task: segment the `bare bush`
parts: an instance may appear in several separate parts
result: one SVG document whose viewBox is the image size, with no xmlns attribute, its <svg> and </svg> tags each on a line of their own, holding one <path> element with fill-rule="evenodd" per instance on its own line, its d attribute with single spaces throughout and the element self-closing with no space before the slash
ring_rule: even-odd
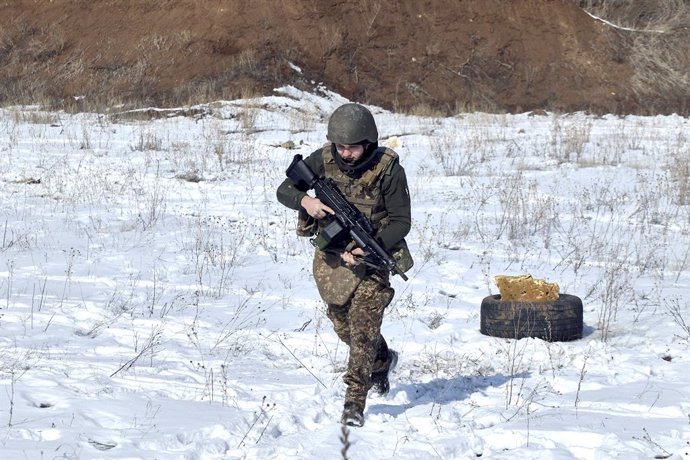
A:
<svg viewBox="0 0 690 460">
<path fill-rule="evenodd" d="M 679 298 L 672 298 L 674 299 L 667 300 L 665 305 L 667 314 L 673 319 L 677 326 L 681 329 L 684 339 L 690 342 L 690 321 L 686 319 L 688 310 L 690 309 L 690 303 L 686 301 L 683 305 L 682 302 Z"/>
<path fill-rule="evenodd" d="M 683 100 L 690 98 L 690 47 L 689 43 L 690 35 L 687 26 L 690 22 L 690 3 L 684 0 L 651 1 L 643 0 L 577 0 L 577 4 L 591 14 L 607 21 L 617 27 L 617 32 L 623 35 L 625 41 L 623 46 L 629 49 L 629 59 L 633 65 L 632 88 L 636 95 L 653 110 L 662 108 L 657 102 L 659 93 L 665 95 L 666 100 L 676 99 Z"/>
<path fill-rule="evenodd" d="M 129 147 L 134 151 L 140 152 L 147 151 L 158 151 L 162 149 L 162 141 L 154 132 L 143 129 L 139 132 L 136 142 Z"/>
<path fill-rule="evenodd" d="M 551 231 L 557 217 L 557 213 L 553 199 L 540 193 L 536 182 L 527 180 L 521 172 L 505 178 L 496 191 L 501 210 L 498 222 L 496 240 L 504 235 L 511 241 L 524 241 L 531 242 L 530 236 L 535 235 L 543 236 L 547 246 L 551 236 Z"/>
<path fill-rule="evenodd" d="M 690 165 L 687 160 L 690 155 L 690 148 L 686 148 L 686 150 L 670 156 L 667 168 L 669 175 L 671 188 L 670 192 L 674 202 L 679 206 L 690 205 Z"/>
<path fill-rule="evenodd" d="M 467 143 L 463 141 L 459 133 L 454 130 L 444 130 L 442 134 L 436 137 L 431 144 L 431 152 L 433 156 L 440 164 L 446 176 L 452 176 L 471 175 L 474 171 L 477 165 L 481 160 L 475 151 L 467 147 Z"/>
<path fill-rule="evenodd" d="M 569 122 L 557 114 L 553 114 L 552 119 L 551 140 L 552 154 L 555 159 L 560 162 L 569 162 L 574 161 L 579 163 L 582 160 L 586 145 L 590 142 L 591 122 L 577 119 L 574 121 Z"/>
<path fill-rule="evenodd" d="M 685 54 L 678 53 L 687 53 L 690 49 L 687 45 L 689 34 L 675 34 L 669 35 L 663 34 L 646 34 L 635 37 L 632 49 L 631 60 L 634 65 L 635 72 L 632 79 L 632 87 L 636 94 L 656 106 L 654 95 L 665 94 L 671 97 L 676 96 L 681 100 L 690 97 L 690 74 L 689 70 L 690 60 Z M 687 16 L 687 20 L 690 21 L 690 12 Z"/>
<path fill-rule="evenodd" d="M 606 269 L 601 281 L 598 285 L 600 305 L 598 312 L 597 326 L 600 332 L 602 341 L 606 342 L 610 338 L 612 325 L 616 321 L 620 308 L 626 304 L 630 299 L 634 298 L 634 291 L 631 278 L 626 269 L 624 263 L 613 263 Z"/>
<path fill-rule="evenodd" d="M 578 5 L 594 15 L 608 20 L 618 26 L 640 31 L 647 31 L 666 32 L 687 25 L 687 20 L 690 14 L 690 5 L 684 0 L 651 1 L 647 0 L 574 0 Z"/>
</svg>

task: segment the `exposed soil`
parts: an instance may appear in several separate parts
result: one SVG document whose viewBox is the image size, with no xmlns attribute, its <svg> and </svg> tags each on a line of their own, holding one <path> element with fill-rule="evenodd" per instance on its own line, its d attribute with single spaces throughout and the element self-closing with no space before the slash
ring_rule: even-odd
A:
<svg viewBox="0 0 690 460">
<path fill-rule="evenodd" d="M 574 2 L 563 0 L 439 0 L 433 1 L 399 0 L 202 0 L 116 1 L 112 0 L 9 0 L 0 2 L 0 104 L 36 102 L 71 105 L 77 96 L 83 104 L 177 105 L 215 99 L 271 94 L 274 88 L 290 84 L 310 90 L 320 84 L 348 98 L 397 110 L 432 110 L 449 113 L 464 109 L 517 112 L 541 109 L 557 111 L 589 111 L 597 113 L 689 113 L 690 90 L 641 89 L 633 84 L 636 70 L 631 54 L 631 34 L 592 18 Z"/>
</svg>

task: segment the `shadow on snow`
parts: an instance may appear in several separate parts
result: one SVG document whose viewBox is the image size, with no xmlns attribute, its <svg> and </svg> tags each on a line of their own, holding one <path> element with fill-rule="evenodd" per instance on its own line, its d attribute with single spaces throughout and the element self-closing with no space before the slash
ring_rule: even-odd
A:
<svg viewBox="0 0 690 460">
<path fill-rule="evenodd" d="M 440 405 L 465 400 L 474 392 L 483 391 L 488 388 L 497 388 L 514 379 L 525 379 L 531 376 L 528 371 L 510 376 L 500 374 L 490 377 L 483 376 L 448 378 L 440 378 L 424 383 L 399 384 L 394 387 L 387 398 L 392 404 L 371 404 L 368 410 L 370 414 L 386 414 L 396 417 L 414 407 L 430 404 L 436 404 Z M 395 404 L 394 400 L 400 398 L 402 394 L 406 394 L 409 402 L 403 404 Z"/>
</svg>

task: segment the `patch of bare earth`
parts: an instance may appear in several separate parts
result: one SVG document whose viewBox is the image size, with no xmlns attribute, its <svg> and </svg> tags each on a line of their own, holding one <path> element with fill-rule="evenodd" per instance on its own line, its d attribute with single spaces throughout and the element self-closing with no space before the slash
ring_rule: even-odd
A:
<svg viewBox="0 0 690 460">
<path fill-rule="evenodd" d="M 396 110 L 450 113 L 470 109 L 515 112 L 539 109 L 607 113 L 689 113 L 690 88 L 674 81 L 683 78 L 683 60 L 665 67 L 643 61 L 633 52 L 640 33 L 613 27 L 586 14 L 583 2 L 560 0 L 439 0 L 435 1 L 355 0 L 348 2 L 329 0 L 195 1 L 191 0 L 131 1 L 0 0 L 0 104 L 36 102 L 71 108 L 77 96 L 85 97 L 78 103 L 101 109 L 115 104 L 168 106 L 273 93 L 274 88 L 289 84 L 312 90 L 318 83 L 350 99 Z M 672 83 L 651 88 L 648 73 L 642 79 L 641 72 L 678 72 Z M 687 31 L 680 27 L 672 32 L 676 46 L 690 54 Z M 678 52 L 664 60 L 678 59 Z"/>
</svg>

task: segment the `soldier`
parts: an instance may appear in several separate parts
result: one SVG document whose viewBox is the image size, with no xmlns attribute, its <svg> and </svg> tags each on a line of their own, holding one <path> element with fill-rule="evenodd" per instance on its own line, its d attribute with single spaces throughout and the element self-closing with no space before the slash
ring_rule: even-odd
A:
<svg viewBox="0 0 690 460">
<path fill-rule="evenodd" d="M 341 423 L 353 426 L 362 426 L 367 393 L 371 387 L 379 394 L 384 395 L 390 390 L 389 373 L 397 363 L 397 353 L 389 348 L 380 331 L 384 312 L 394 296 L 394 291 L 390 284 L 388 271 L 367 266 L 358 260 L 364 253 L 354 242 L 346 240 L 337 245 L 337 250 L 322 251 L 317 249 L 313 261 L 313 273 L 320 296 L 327 306 L 327 314 L 339 338 L 349 346 L 349 357 L 347 369 L 343 379 L 347 387 Z M 410 199 L 405 172 L 393 150 L 378 146 L 378 131 L 372 113 L 362 105 L 349 103 L 337 108 L 329 118 L 326 145 L 313 152 L 304 160 L 315 174 L 322 178 L 332 178 L 347 199 L 369 218 L 376 232 L 375 236 L 382 247 L 392 254 L 403 272 L 412 267 L 412 260 L 404 239 L 411 227 Z M 307 190 L 301 190 L 287 178 L 277 189 L 277 198 L 283 205 L 299 211 L 298 234 L 302 236 L 315 236 L 334 211 L 316 198 L 307 194 Z"/>
</svg>

